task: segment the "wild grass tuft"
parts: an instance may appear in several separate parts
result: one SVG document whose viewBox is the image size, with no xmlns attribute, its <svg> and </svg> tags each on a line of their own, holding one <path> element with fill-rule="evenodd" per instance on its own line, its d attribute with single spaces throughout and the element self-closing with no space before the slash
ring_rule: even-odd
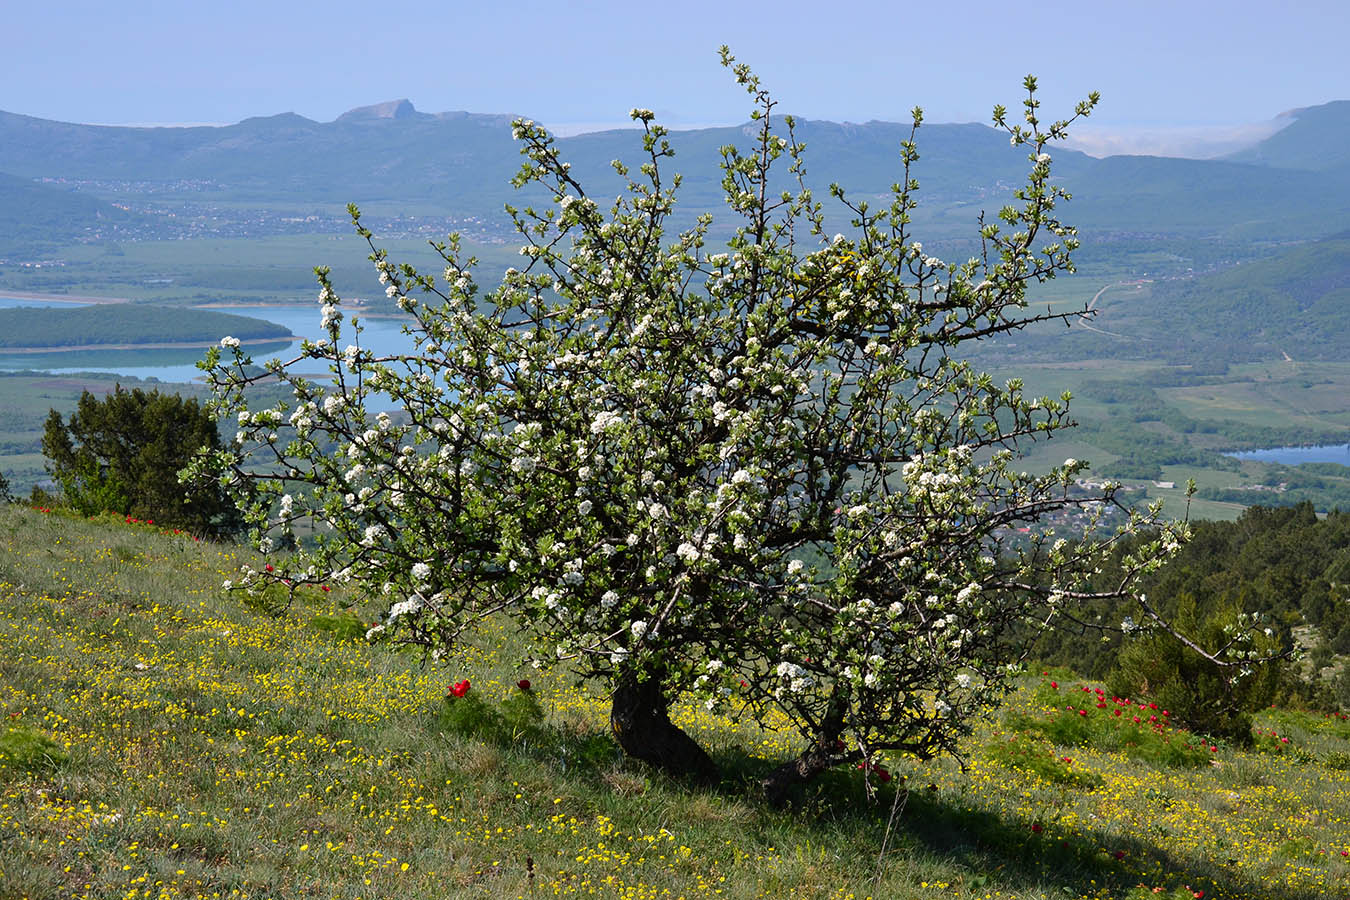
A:
<svg viewBox="0 0 1350 900">
<path fill-rule="evenodd" d="M 60 744 L 47 735 L 27 727 L 11 725 L 0 731 L 0 770 L 34 771 L 51 769 L 67 761 L 69 757 Z"/>
</svg>

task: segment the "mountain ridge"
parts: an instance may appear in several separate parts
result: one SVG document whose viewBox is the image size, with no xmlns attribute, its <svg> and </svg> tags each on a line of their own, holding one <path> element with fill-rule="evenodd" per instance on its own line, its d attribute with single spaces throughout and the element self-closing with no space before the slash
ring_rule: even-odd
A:
<svg viewBox="0 0 1350 900">
<path fill-rule="evenodd" d="M 84 125 L 0 112 L 0 170 L 22 178 L 64 180 L 105 201 L 152 191 L 156 203 L 229 204 L 358 204 L 410 205 L 442 215 L 503 223 L 502 207 L 550 201 L 538 187 L 516 194 L 507 185 L 520 166 L 519 144 L 511 136 L 510 115 L 452 111 L 423 114 L 406 97 L 353 108 L 330 122 L 317 122 L 290 111 L 219 126 L 149 127 Z M 1060 145 L 1051 148 L 1057 182 L 1079 195 L 1067 219 L 1099 231 L 1233 237 L 1262 240 L 1318 237 L 1344 229 L 1350 218 L 1350 100 L 1297 111 L 1295 123 L 1265 141 L 1261 157 L 1202 160 L 1141 156 L 1092 157 Z M 916 218 L 968 235 L 971 217 L 1007 202 L 1030 168 L 1026 148 L 1010 148 L 1006 133 L 981 123 L 925 124 L 917 134 L 920 159 L 911 173 L 922 184 Z M 892 185 L 902 179 L 899 145 L 910 137 L 911 124 L 874 120 L 864 123 L 797 118 L 794 134 L 807 145 L 807 183 L 821 195 L 835 181 L 874 206 L 888 201 Z M 747 123 L 670 132 L 677 155 L 670 166 L 684 175 L 680 210 L 722 209 L 721 148 L 753 140 L 756 124 Z M 626 189 L 610 161 L 624 159 L 634 169 L 646 157 L 635 129 L 614 129 L 558 138 L 556 146 L 594 198 L 613 197 Z M 1290 133 L 1324 153 L 1315 169 L 1285 148 Z M 784 168 L 770 186 L 776 191 L 794 187 Z M 1343 121 L 1347 148 L 1339 149 Z"/>
</svg>

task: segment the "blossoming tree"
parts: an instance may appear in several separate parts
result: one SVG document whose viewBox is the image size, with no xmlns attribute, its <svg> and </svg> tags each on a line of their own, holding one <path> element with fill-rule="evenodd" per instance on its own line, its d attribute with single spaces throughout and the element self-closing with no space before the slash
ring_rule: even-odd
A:
<svg viewBox="0 0 1350 900">
<path fill-rule="evenodd" d="M 1084 464 L 1070 459 L 1044 475 L 1019 471 L 1019 450 L 1069 424 L 1066 400 L 1026 397 L 1018 380 L 997 383 L 963 358 L 969 343 L 1079 313 L 1030 313 L 1027 287 L 1072 269 L 1075 232 L 1056 217 L 1065 193 L 1051 181 L 1050 142 L 1063 137 L 1070 121 L 1043 122 L 1031 77 L 1020 123 L 997 107 L 993 119 L 1030 158 L 1027 183 L 995 218 L 978 224 L 983 253 L 959 264 L 930 256 L 912 236 L 914 137 L 899 147 L 900 180 L 888 205 L 875 210 L 832 187 L 831 196 L 854 220 L 850 235 L 828 235 L 822 205 L 805 185 L 803 147 L 755 76 L 723 50 L 723 60 L 755 101 L 756 136 L 751 150 L 722 149 L 723 188 L 737 227 L 723 246 L 711 248 L 712 214 L 673 235 L 668 227 L 681 179 L 666 175 L 673 148 L 649 110 L 633 109 L 645 155 L 636 173 L 615 162 L 628 191 L 602 210 L 573 175 L 547 131 L 526 120 L 514 125 L 526 161 L 515 183 L 548 190 L 549 208 L 511 209 L 526 261 L 483 294 L 457 237 L 437 246 L 446 266 L 435 276 L 391 262 L 351 211 L 389 294 L 407 314 L 416 352 L 376 358 L 357 341 L 343 348 L 343 309 L 325 270 L 319 270 L 324 338 L 257 377 L 234 346 L 207 358 L 219 412 L 239 418 L 237 445 L 206 460 L 228 484 L 261 486 L 248 507 L 262 545 L 306 515 L 326 524 L 316 545 L 250 581 L 351 579 L 388 603 L 379 631 L 443 654 L 485 617 L 509 615 L 536 637 L 542 661 L 561 660 L 612 691 L 612 729 L 625 752 L 674 773 L 710 778 L 717 772 L 710 757 L 668 718 L 671 702 L 687 700 L 784 723 L 802 732 L 803 752 L 767 778 L 772 796 L 837 764 L 869 764 L 878 752 L 949 753 L 982 706 L 1006 686 L 1030 634 L 1071 611 L 1096 552 L 1145 520 L 1133 515 L 1122 531 L 1097 526 L 1115 491 L 1088 497 L 1073 485 Z M 1075 507 L 1089 512 L 1087 534 L 1006 545 L 1004 535 Z M 285 379 L 295 402 L 251 411 L 245 389 L 260 377 Z M 1177 537 L 1169 527 L 1135 556 L 1112 594 L 1122 595 Z M 322 385 L 295 374 L 295 363 L 326 360 L 334 377 Z M 1095 94 L 1072 117 L 1089 114 Z"/>
</svg>

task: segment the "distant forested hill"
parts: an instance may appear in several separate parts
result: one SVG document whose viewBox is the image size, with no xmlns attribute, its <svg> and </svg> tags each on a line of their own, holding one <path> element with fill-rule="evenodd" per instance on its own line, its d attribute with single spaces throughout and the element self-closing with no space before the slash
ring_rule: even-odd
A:
<svg viewBox="0 0 1350 900">
<path fill-rule="evenodd" d="M 125 221 L 132 217 L 131 213 L 89 194 L 76 192 L 67 187 L 48 185 L 36 182 L 29 178 L 0 173 L 0 255 L 15 251 L 35 252 L 46 246 L 66 245 L 78 240 L 100 222 Z"/>
<path fill-rule="evenodd" d="M 1128 283 L 1106 293 L 1091 322 L 1064 332 L 1019 334 L 1016 352 L 1023 358 L 1087 359 L 1097 357 L 1166 360 L 1174 364 L 1220 366 L 1228 363 L 1282 359 L 1343 361 L 1350 358 L 1350 231 L 1213 272 L 1144 283 L 1135 288 Z"/>
<path fill-rule="evenodd" d="M 1142 587 L 1164 615 L 1173 615 L 1179 598 L 1189 594 L 1203 609 L 1216 609 L 1231 604 L 1248 612 L 1257 612 L 1287 637 L 1291 629 L 1309 625 L 1316 628 L 1314 657 L 1322 666 L 1328 653 L 1350 655 L 1350 604 L 1345 600 L 1350 581 L 1350 514 L 1335 511 L 1319 520 L 1310 504 L 1281 508 L 1251 507 L 1235 522 L 1200 522 L 1195 525 L 1193 537 L 1162 569 L 1147 578 Z M 1041 649 L 1047 661 L 1072 665 L 1095 674 L 1103 674 L 1114 660 L 1121 641 L 1119 634 L 1104 640 L 1098 632 L 1065 630 L 1048 635 Z M 1087 617 L 1091 622 L 1099 612 L 1102 623 L 1115 626 L 1126 615 L 1139 618 L 1138 608 L 1129 600 L 1098 603 Z M 1120 576 L 1120 571 L 1108 565 L 1100 580 L 1103 585 Z"/>
<path fill-rule="evenodd" d="M 1280 358 L 1342 360 L 1350 357 L 1350 232 L 1208 276 L 1158 285 L 1151 294 L 1118 313 L 1129 316 L 1136 334 L 1149 338 L 1156 347 L 1169 346 L 1198 358 L 1237 359 Z M 1108 311 L 1101 326 L 1109 329 L 1115 312 Z"/>
<path fill-rule="evenodd" d="M 1292 121 L 1284 128 L 1254 146 L 1231 154 L 1228 158 L 1235 161 L 1256 163 L 1268 166 L 1319 171 L 1342 170 L 1350 166 L 1350 100 L 1341 100 L 1317 106 L 1294 110 L 1286 114 Z"/>
<path fill-rule="evenodd" d="M 1342 231 L 1350 221 L 1350 171 L 1313 172 L 1218 160 L 1197 160 L 1139 156 L 1117 156 L 1096 161 L 1085 172 L 1063 178 L 1076 197 L 1063 214 L 1086 231 L 1158 232 L 1192 236 L 1207 235 L 1253 241 L 1287 240 L 1324 237 Z"/>
<path fill-rule="evenodd" d="M 135 304 L 106 304 L 70 309 L 24 308 L 0 309 L 0 349 L 97 345 L 201 342 L 205 345 L 214 343 L 227 334 L 243 340 L 274 340 L 290 338 L 289 329 L 271 322 L 246 316 L 209 311 Z"/>
</svg>

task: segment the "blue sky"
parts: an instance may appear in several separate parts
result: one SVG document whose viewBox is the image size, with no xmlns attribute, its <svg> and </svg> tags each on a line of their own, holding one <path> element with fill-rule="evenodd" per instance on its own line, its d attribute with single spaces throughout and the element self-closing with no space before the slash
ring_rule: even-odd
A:
<svg viewBox="0 0 1350 900">
<path fill-rule="evenodd" d="M 1063 110 L 1091 89 L 1103 92 L 1103 105 L 1081 136 L 1107 150 L 1182 148 L 1257 132 L 1280 111 L 1350 97 L 1349 13 L 1343 1 L 1301 0 L 1279 4 L 1247 2 L 968 2 L 683 2 L 659 4 L 606 2 L 434 2 L 257 2 L 4 0 L 0 7 L 9 37 L 0 60 L 0 109 L 53 119 L 103 123 L 220 123 L 288 111 L 326 121 L 355 106 L 407 96 L 420 110 L 524 113 L 565 132 L 617 124 L 632 105 L 651 107 L 673 128 L 743 121 L 748 101 L 717 63 L 716 47 L 723 42 L 754 67 L 788 112 L 833 120 L 905 119 L 912 105 L 923 105 L 931 121 L 986 121 L 993 103 L 1016 104 L 1023 74 L 1040 76 L 1047 111 Z"/>
</svg>

